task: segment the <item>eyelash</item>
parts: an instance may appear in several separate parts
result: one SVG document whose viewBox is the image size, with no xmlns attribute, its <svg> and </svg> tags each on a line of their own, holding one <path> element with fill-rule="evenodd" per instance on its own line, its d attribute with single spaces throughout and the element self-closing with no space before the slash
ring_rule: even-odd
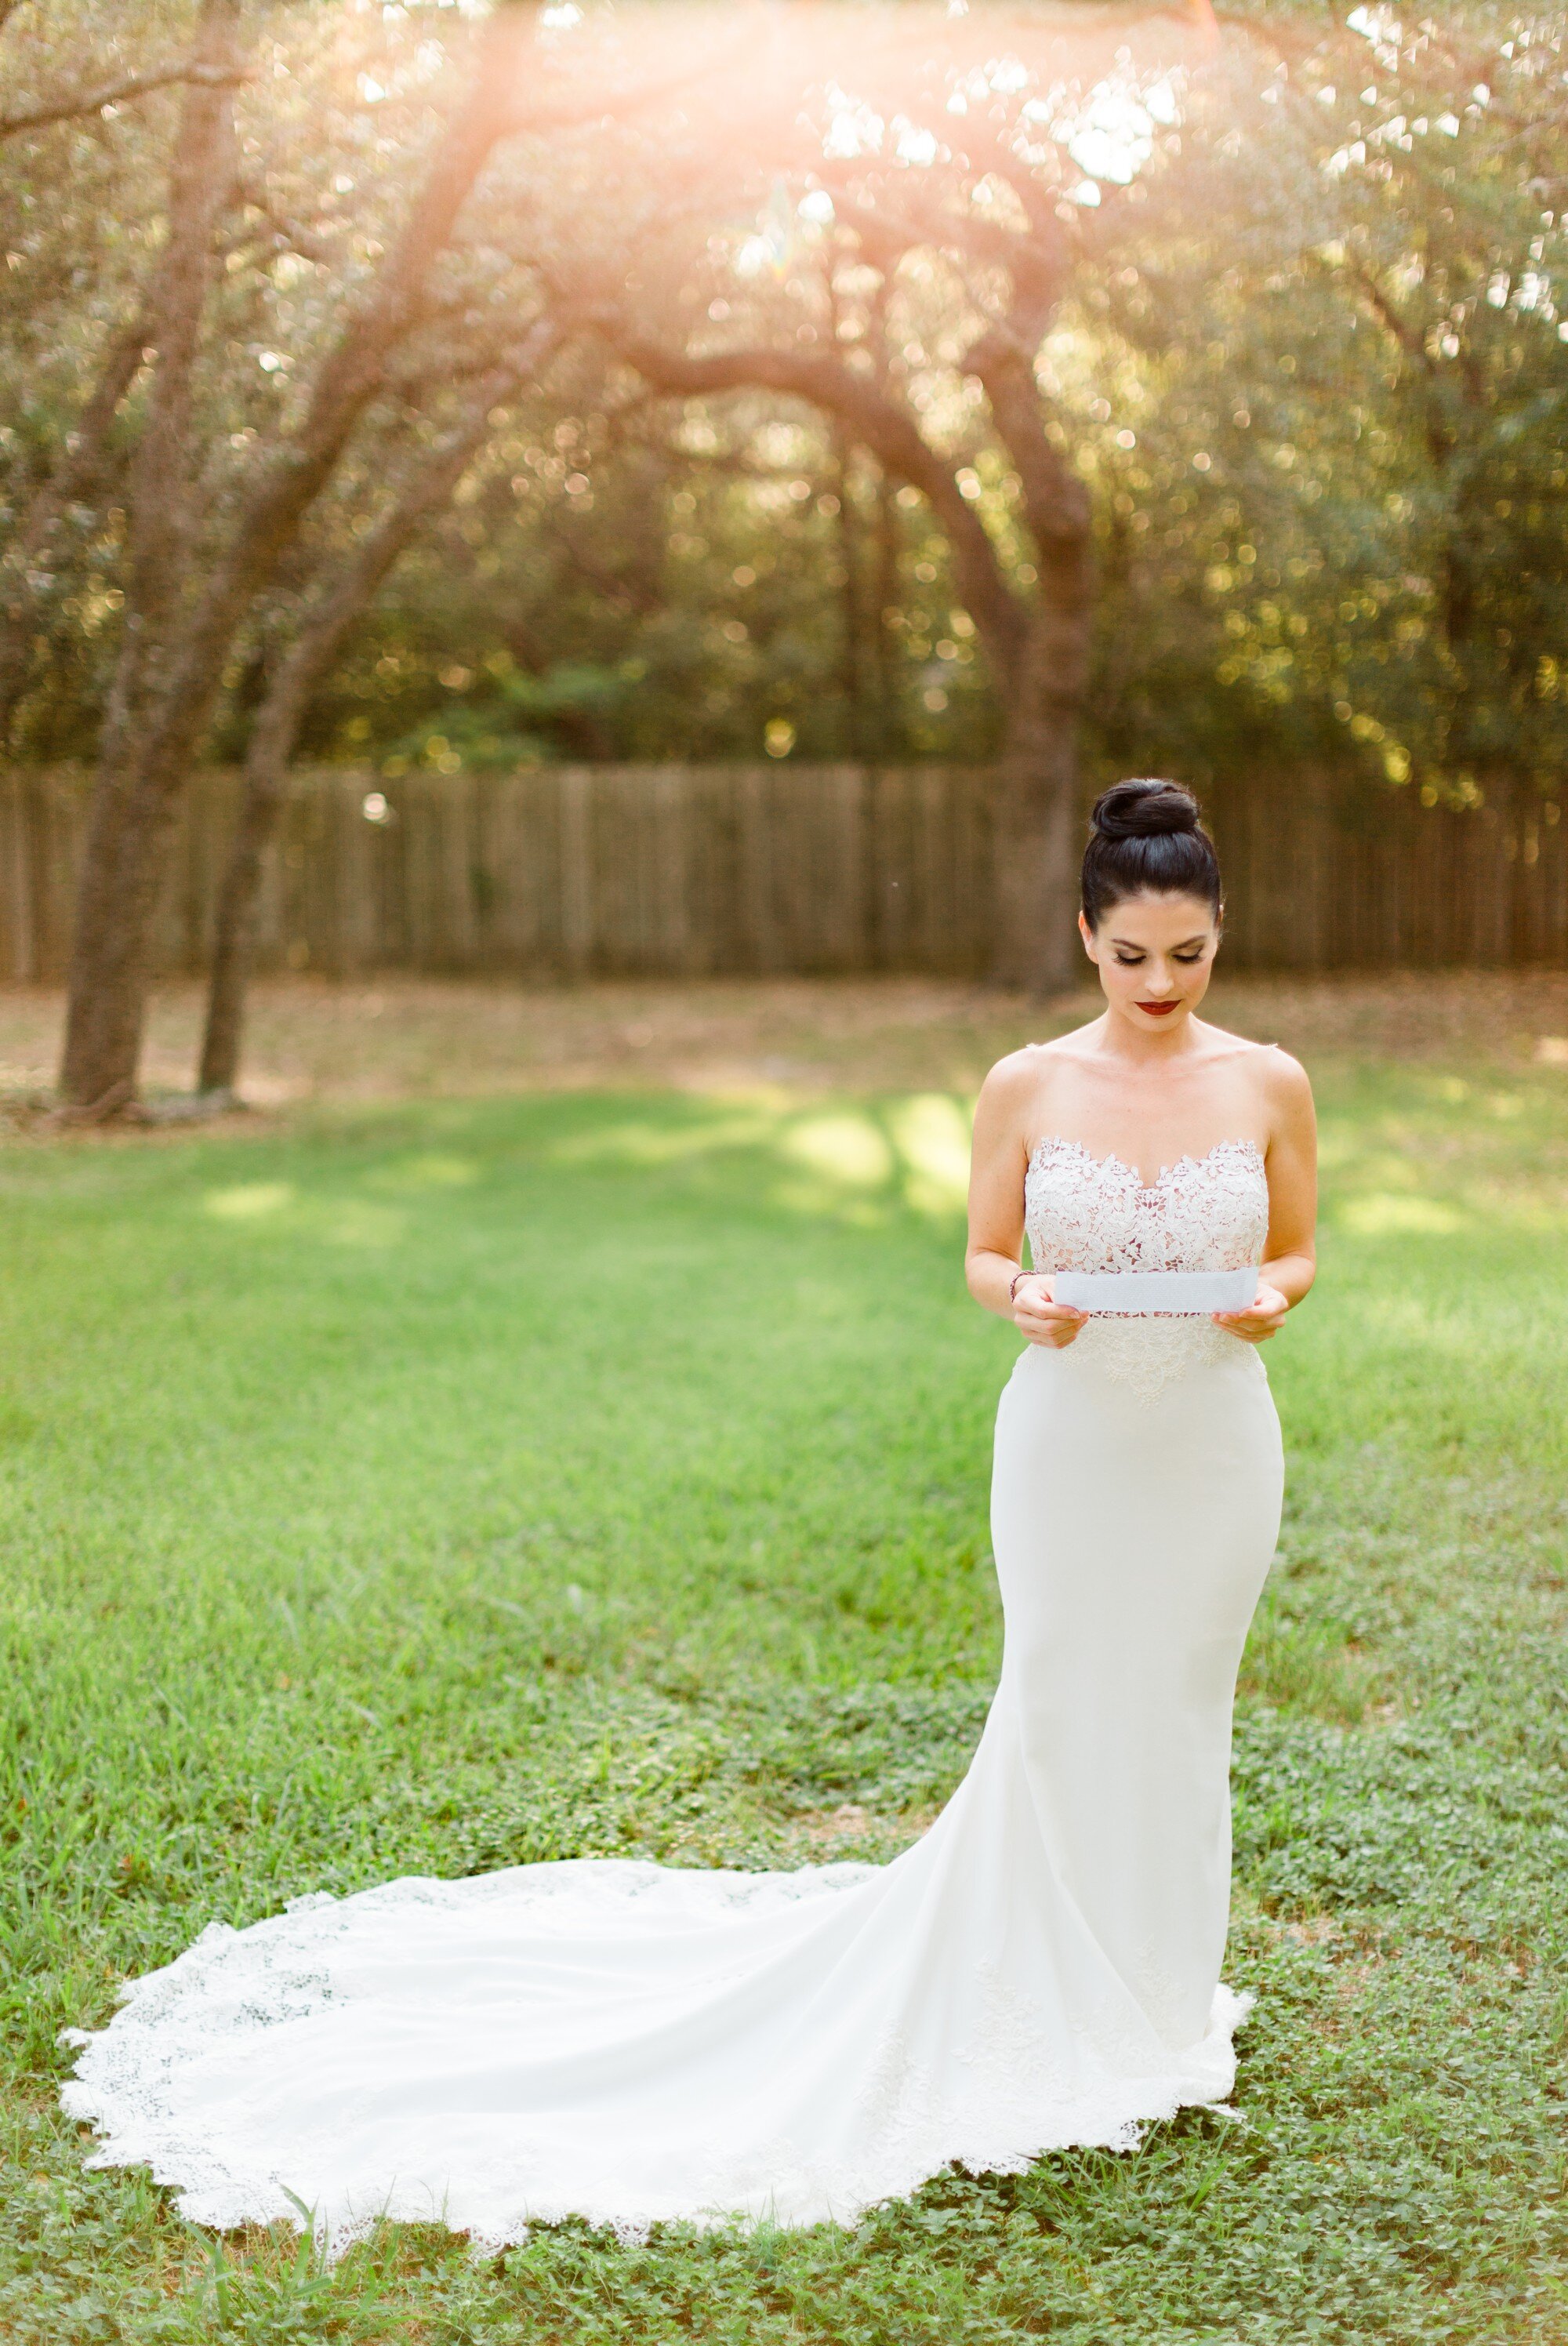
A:
<svg viewBox="0 0 1568 2346">
<path fill-rule="evenodd" d="M 1175 954 L 1171 957 L 1179 964 L 1185 966 L 1196 966 L 1202 960 L 1202 953 L 1198 952 L 1187 954 Z M 1119 954 L 1116 957 L 1117 965 L 1125 967 L 1143 966 L 1144 956 L 1125 956 Z"/>
</svg>

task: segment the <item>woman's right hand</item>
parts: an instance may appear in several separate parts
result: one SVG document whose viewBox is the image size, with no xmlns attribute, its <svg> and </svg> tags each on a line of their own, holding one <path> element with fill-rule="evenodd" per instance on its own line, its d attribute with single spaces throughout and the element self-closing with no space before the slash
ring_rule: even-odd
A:
<svg viewBox="0 0 1568 2346">
<path fill-rule="evenodd" d="M 1057 1304 L 1053 1300 L 1049 1276 L 1032 1274 L 1018 1280 L 1013 1298 L 1014 1323 L 1031 1343 L 1059 1349 L 1072 1343 L 1084 1324 L 1088 1314 L 1073 1307 Z"/>
</svg>

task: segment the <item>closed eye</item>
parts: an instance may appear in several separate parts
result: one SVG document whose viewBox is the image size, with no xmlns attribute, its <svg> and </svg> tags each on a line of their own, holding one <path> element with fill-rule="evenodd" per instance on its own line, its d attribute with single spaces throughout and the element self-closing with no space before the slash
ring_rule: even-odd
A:
<svg viewBox="0 0 1568 2346">
<path fill-rule="evenodd" d="M 1172 959 L 1185 966 L 1197 965 L 1203 956 L 1203 950 L 1200 946 L 1196 950 L 1173 953 Z M 1115 955 L 1117 965 L 1127 967 L 1141 966 L 1147 956 L 1141 954 L 1131 954 L 1119 953 Z"/>
</svg>

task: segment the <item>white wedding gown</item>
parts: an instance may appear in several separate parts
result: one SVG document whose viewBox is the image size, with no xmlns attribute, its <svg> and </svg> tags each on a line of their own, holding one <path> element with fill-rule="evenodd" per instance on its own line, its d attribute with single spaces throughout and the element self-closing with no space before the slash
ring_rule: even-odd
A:
<svg viewBox="0 0 1568 2346">
<path fill-rule="evenodd" d="M 68 2033 L 82 2053 L 65 2106 L 104 2135 L 93 2165 L 148 2164 L 193 2220 L 224 2228 L 313 2211 L 336 2253 L 380 2217 L 443 2222 L 490 2248 L 573 2212 L 636 2237 L 657 2220 L 846 2221 L 956 2160 L 974 2170 L 1018 2170 L 1054 2147 L 1135 2145 L 1141 2124 L 1229 2093 L 1241 2001 L 1218 1983 L 1228 1912 L 1230 1704 L 1244 1637 L 1275 1545 L 1282 1481 L 1278 1424 L 1257 1352 L 1207 1320 L 1095 1318 L 1066 1350 L 1026 1349 L 1002 1394 L 996 1431 L 992 1530 L 1007 1627 L 1002 1678 L 970 1772 L 926 1836 L 892 1862 L 751 1874 L 595 1859 L 520 1867 L 466 1880 L 403 1879 L 341 1900 L 315 1894 L 241 1932 L 216 1922 L 169 1967 L 135 1982 L 102 2033 Z M 1053 1138 L 1033 1151 L 1026 1185 L 1031 1250 L 1043 1268 L 1217 1270 L 1259 1260 L 1268 1217 L 1263 1161 L 1252 1143 L 1227 1142 L 1143 1187 L 1129 1168 Z"/>
</svg>

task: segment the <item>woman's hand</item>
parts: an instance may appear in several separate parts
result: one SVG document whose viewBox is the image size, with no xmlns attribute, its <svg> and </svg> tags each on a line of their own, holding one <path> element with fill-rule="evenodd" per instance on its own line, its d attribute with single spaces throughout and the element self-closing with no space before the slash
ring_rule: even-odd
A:
<svg viewBox="0 0 1568 2346">
<path fill-rule="evenodd" d="M 1211 1316 L 1217 1323 L 1250 1343 L 1258 1344 L 1268 1340 L 1280 1328 L 1290 1307 L 1287 1297 L 1277 1288 L 1260 1280 L 1256 1298 L 1251 1305 L 1242 1311 L 1216 1313 Z"/>
<path fill-rule="evenodd" d="M 1013 1297 L 1014 1324 L 1031 1343 L 1059 1349 L 1072 1343 L 1083 1327 L 1088 1315 L 1074 1308 L 1057 1304 L 1052 1300 L 1050 1278 L 1033 1273 L 1018 1280 Z"/>
</svg>

